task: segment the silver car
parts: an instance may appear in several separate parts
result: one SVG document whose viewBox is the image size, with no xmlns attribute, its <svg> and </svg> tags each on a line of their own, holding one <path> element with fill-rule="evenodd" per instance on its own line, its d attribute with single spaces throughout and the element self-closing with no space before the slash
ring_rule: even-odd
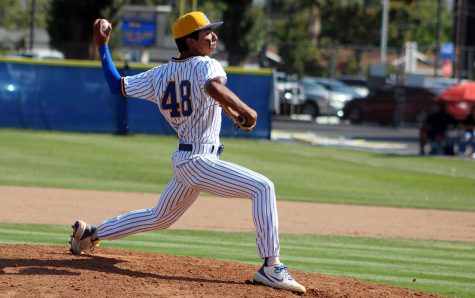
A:
<svg viewBox="0 0 475 298">
<path fill-rule="evenodd" d="M 341 116 L 343 115 L 342 110 L 345 103 L 353 98 L 352 96 L 346 93 L 334 90 L 330 90 L 312 78 L 305 78 L 300 81 L 305 97 L 304 103 L 302 104 L 301 111 L 302 114 L 310 115 L 315 118 L 320 115 L 332 115 Z"/>
<path fill-rule="evenodd" d="M 303 103 L 305 99 L 305 95 L 302 87 L 297 80 L 290 77 L 283 73 L 278 72 L 276 75 L 276 89 L 278 90 L 278 94 L 280 106 L 280 114 L 293 114 Z"/>
</svg>

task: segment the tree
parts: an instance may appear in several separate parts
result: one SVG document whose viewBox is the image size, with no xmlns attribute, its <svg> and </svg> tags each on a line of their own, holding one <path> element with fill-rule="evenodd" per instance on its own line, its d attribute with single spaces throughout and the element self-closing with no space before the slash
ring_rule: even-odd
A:
<svg viewBox="0 0 475 298">
<path fill-rule="evenodd" d="M 348 45 L 346 44 L 373 46 L 379 46 L 380 38 L 382 5 L 380 0 L 369 0 L 359 1 L 357 0 L 349 1 L 322 0 L 322 30 L 321 37 L 326 40 L 330 40 L 333 44 Z M 389 14 L 388 46 L 393 47 L 402 47 L 408 41 L 415 41 L 422 46 L 433 46 L 436 22 L 437 1 L 429 0 L 400 0 L 398 1 L 389 1 L 390 5 Z M 452 24 L 447 10 L 443 10 L 441 20 L 442 36 L 442 40 L 449 40 Z"/>
<path fill-rule="evenodd" d="M 361 71 L 360 65 L 363 48 L 376 48 L 380 46 L 382 5 L 380 0 L 352 0 L 343 1 L 321 0 L 322 6 L 322 27 L 320 39 L 320 45 L 329 46 L 339 46 L 344 45 L 357 46 L 354 57 L 356 64 L 356 69 Z M 389 1 L 388 48 L 401 49 L 409 41 L 417 41 L 419 49 L 426 50 L 435 49 L 435 33 L 436 27 L 437 1 L 429 0 L 401 0 L 397 1 Z M 452 24 L 447 10 L 443 10 L 441 20 L 441 42 L 450 40 Z"/>
<path fill-rule="evenodd" d="M 391 3 L 389 14 L 390 21 L 388 39 L 388 45 L 394 47 L 403 47 L 406 42 L 413 41 L 417 42 L 419 47 L 426 48 L 435 47 L 435 38 L 437 7 L 437 1 L 429 0 L 421 0 L 419 1 L 409 0 Z M 440 27 L 441 29 L 441 41 L 447 41 L 451 40 L 452 25 L 452 21 L 447 10 L 442 10 Z"/>
<path fill-rule="evenodd" d="M 220 41 L 224 46 L 228 54 L 228 61 L 230 65 L 241 65 L 246 58 L 251 54 L 256 53 L 261 49 L 264 44 L 265 38 L 265 34 L 262 29 L 263 28 L 264 18 L 261 5 L 251 5 L 253 0 L 247 0 L 243 1 L 235 0 L 230 1 L 224 0 L 209 0 L 200 2 L 199 9 L 205 12 L 208 17 L 211 21 L 223 20 L 224 24 L 216 29 Z"/>
<path fill-rule="evenodd" d="M 0 3 L 0 26 L 9 31 L 23 31 L 25 36 L 20 44 L 13 46 L 17 49 L 21 49 L 26 47 L 26 37 L 29 32 L 30 21 L 31 17 L 32 0 L 23 1 L 13 0 L 2 0 Z M 36 0 L 35 20 L 34 18 L 35 27 L 44 28 L 48 4 L 50 0 Z M 8 40 L 4 40 L 5 45 L 0 45 L 1 48 L 12 48 L 12 46 Z"/>
<path fill-rule="evenodd" d="M 296 1 L 290 0 L 278 0 L 273 2 L 270 8 L 272 23 L 270 28 L 272 28 L 267 37 L 269 42 L 275 42 L 279 49 L 279 55 L 283 58 L 283 63 L 280 67 L 281 70 L 290 73 L 302 75 L 311 69 L 314 71 L 318 68 L 318 55 L 313 41 L 318 39 L 316 27 L 318 27 L 318 20 L 316 23 L 314 18 L 319 15 L 320 6 L 318 0 L 300 0 Z"/>
<path fill-rule="evenodd" d="M 23 1 L 13 0 L 2 0 L 0 3 L 0 27 L 11 30 L 23 29 L 27 29 L 29 25 L 32 0 Z M 51 0 L 36 0 L 36 6 L 35 23 L 37 27 L 43 28 L 45 25 L 45 18 L 47 11 L 48 4 Z"/>
<path fill-rule="evenodd" d="M 354 45 L 378 45 L 380 38 L 380 27 L 381 9 L 380 5 L 370 7 L 361 5 L 358 1 L 344 3 L 340 1 L 325 0 L 322 6 L 322 27 L 321 36 L 322 42 L 326 44 L 343 45 L 353 44 Z"/>
<path fill-rule="evenodd" d="M 359 1 L 347 2 L 326 0 L 322 5 L 322 27 L 320 45 L 327 47 L 337 47 L 343 45 L 355 46 L 355 52 L 354 56 L 350 58 L 354 64 L 353 69 L 357 72 L 362 72 L 360 65 L 362 61 L 363 49 L 366 47 L 374 47 L 379 46 L 381 22 L 381 6 L 379 0 L 378 2 L 367 0 L 362 3 Z M 333 50 L 330 55 L 334 55 Z"/>
<path fill-rule="evenodd" d="M 252 0 L 230 0 L 224 1 L 227 5 L 223 12 L 222 18 L 225 22 L 219 33 L 228 53 L 228 61 L 229 65 L 240 65 L 243 60 L 247 57 L 251 50 L 251 47 L 246 37 L 251 31 L 255 24 L 254 19 L 250 11 Z"/>
<path fill-rule="evenodd" d="M 115 15 L 119 9 L 126 1 L 103 0 L 99 1 L 93 0 L 78 0 L 74 1 L 66 0 L 51 0 L 47 22 L 47 27 L 51 40 L 51 45 L 55 48 L 62 50 L 67 58 L 74 58 L 81 59 L 92 58 L 95 52 L 95 48 L 92 43 L 92 25 L 94 20 L 98 18 L 106 18 L 112 20 L 114 26 Z"/>
<path fill-rule="evenodd" d="M 279 54 L 283 59 L 284 63 L 281 68 L 288 73 L 294 73 L 301 76 L 305 73 L 308 66 L 315 62 L 316 54 L 316 49 L 311 42 L 311 38 L 306 30 L 307 26 L 305 15 L 297 15 L 292 17 L 293 21 L 291 26 L 287 26 L 281 25 L 279 28 L 279 33 L 278 35 L 280 40 L 279 47 Z"/>
</svg>

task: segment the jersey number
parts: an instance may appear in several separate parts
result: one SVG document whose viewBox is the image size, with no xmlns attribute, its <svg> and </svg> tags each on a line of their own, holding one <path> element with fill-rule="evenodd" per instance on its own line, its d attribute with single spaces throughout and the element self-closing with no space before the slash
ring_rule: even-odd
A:
<svg viewBox="0 0 475 298">
<path fill-rule="evenodd" d="M 161 106 L 163 110 L 170 110 L 170 117 L 190 116 L 192 114 L 191 93 L 191 85 L 190 81 L 181 81 L 179 86 L 179 90 L 180 102 L 178 102 L 177 98 L 176 85 L 175 81 L 169 81 L 164 94 L 161 101 Z"/>
</svg>

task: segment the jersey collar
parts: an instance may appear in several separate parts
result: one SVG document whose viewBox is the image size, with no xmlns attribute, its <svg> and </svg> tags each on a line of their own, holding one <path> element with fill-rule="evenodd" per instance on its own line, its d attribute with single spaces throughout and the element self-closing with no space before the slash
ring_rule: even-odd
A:
<svg viewBox="0 0 475 298">
<path fill-rule="evenodd" d="M 176 62 L 184 62 L 192 58 L 197 57 L 195 56 L 189 56 L 191 57 L 184 58 L 182 59 L 174 57 L 171 58 L 171 61 Z"/>
</svg>

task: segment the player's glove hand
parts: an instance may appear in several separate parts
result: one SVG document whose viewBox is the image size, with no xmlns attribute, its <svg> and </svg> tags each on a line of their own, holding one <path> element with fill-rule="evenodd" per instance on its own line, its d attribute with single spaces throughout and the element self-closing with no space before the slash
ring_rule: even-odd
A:
<svg viewBox="0 0 475 298">
<path fill-rule="evenodd" d="M 239 113 L 230 108 L 231 107 L 221 105 L 223 111 L 228 118 L 233 122 L 235 126 L 242 130 L 246 132 L 248 132 L 252 131 L 256 124 L 256 122 L 250 123 L 249 124 L 249 119 L 248 119 L 243 115 L 239 115 Z"/>
</svg>

